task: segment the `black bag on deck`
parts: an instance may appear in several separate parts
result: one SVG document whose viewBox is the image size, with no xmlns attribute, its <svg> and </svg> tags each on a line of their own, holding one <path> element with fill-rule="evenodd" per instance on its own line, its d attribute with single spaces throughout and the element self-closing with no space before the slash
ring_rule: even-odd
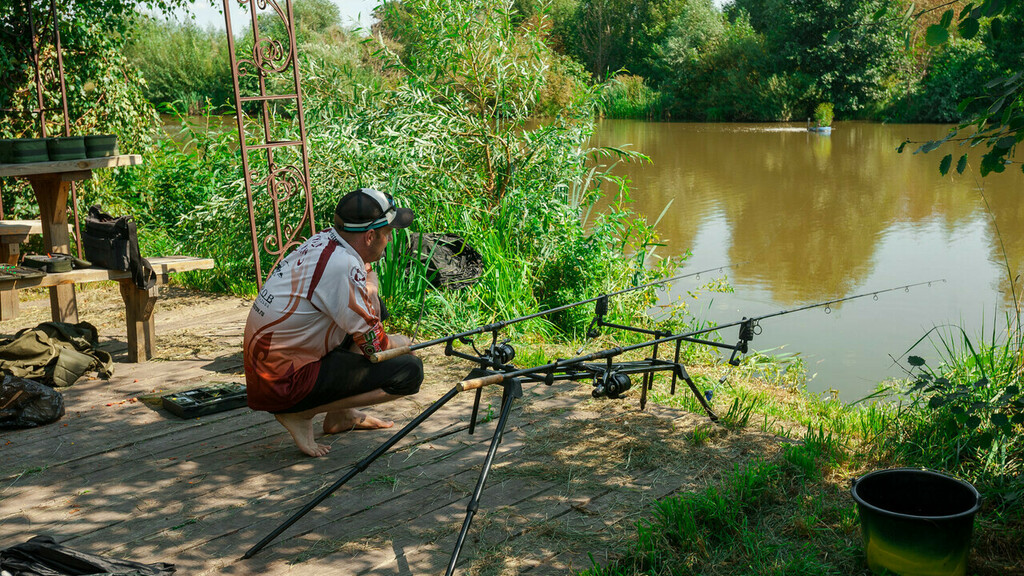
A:
<svg viewBox="0 0 1024 576">
<path fill-rule="evenodd" d="M 0 428 L 29 428 L 47 424 L 57 421 L 64 415 L 65 409 L 62 395 L 57 391 L 43 384 L 21 377 L 5 374 L 0 382 Z"/>
<path fill-rule="evenodd" d="M 14 576 L 70 576 L 93 575 L 124 576 L 169 576 L 175 572 L 175 566 L 165 563 L 145 564 L 132 561 L 105 557 L 74 550 L 56 543 L 51 536 L 39 535 L 25 542 L 0 551 L 0 568 Z"/>
<path fill-rule="evenodd" d="M 101 210 L 99 205 L 90 207 L 82 237 L 86 259 L 96 266 L 113 270 L 130 271 L 134 283 L 141 289 L 148 290 L 156 283 L 156 274 L 149 262 L 141 256 L 138 245 L 136 225 L 130 217 L 124 216 L 115 218 Z"/>
</svg>

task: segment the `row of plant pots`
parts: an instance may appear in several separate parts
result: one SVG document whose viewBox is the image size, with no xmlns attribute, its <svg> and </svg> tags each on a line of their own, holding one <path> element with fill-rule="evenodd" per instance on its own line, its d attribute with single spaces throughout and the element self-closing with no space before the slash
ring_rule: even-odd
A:
<svg viewBox="0 0 1024 576">
<path fill-rule="evenodd" d="M 0 139 L 0 163 L 10 163 L 14 164 L 105 157 L 118 155 L 117 135 L 89 135 L 68 137 L 44 138 Z"/>
</svg>

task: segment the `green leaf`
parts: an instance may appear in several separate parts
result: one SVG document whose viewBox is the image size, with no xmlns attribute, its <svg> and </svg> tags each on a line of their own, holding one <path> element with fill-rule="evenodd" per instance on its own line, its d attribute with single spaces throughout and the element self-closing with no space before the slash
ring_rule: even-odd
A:
<svg viewBox="0 0 1024 576">
<path fill-rule="evenodd" d="M 1024 423 L 1024 413 L 1019 413 L 1015 415 L 1011 418 L 1011 422 L 1016 425 L 1018 425 Z"/>
<path fill-rule="evenodd" d="M 874 14 L 872 18 L 875 20 L 879 20 L 884 17 L 887 11 L 889 4 L 889 0 L 884 1 L 881 6 Z"/>
<path fill-rule="evenodd" d="M 910 355 L 907 360 L 910 365 L 917 367 L 922 366 L 926 363 L 924 359 L 920 357 L 915 355 Z"/>
<path fill-rule="evenodd" d="M 989 27 L 991 37 L 995 40 L 998 40 L 1001 34 L 1002 26 L 1002 20 L 999 18 L 993 18 L 990 24 L 990 29 Z"/>
<path fill-rule="evenodd" d="M 998 140 L 995 145 L 996 148 L 1008 149 L 1015 145 L 1017 140 L 1015 136 L 1006 136 Z"/>
<path fill-rule="evenodd" d="M 986 432 L 979 435 L 977 439 L 977 442 L 980 447 L 986 448 L 990 447 L 994 439 L 994 435 L 990 432 Z"/>
<path fill-rule="evenodd" d="M 906 145 L 910 143 L 909 139 L 900 144 L 897 149 L 896 148 L 897 153 L 903 153 L 904 149 L 905 149 Z"/>
<path fill-rule="evenodd" d="M 1005 427 L 1009 425 L 1009 418 L 1005 415 L 1007 414 L 999 413 L 992 414 L 990 419 L 993 424 L 1001 428 Z"/>
<path fill-rule="evenodd" d="M 939 168 L 941 175 L 946 175 L 950 168 L 952 160 L 952 155 L 950 154 L 945 155 L 940 162 Z"/>
<path fill-rule="evenodd" d="M 1020 388 L 1016 385 L 1011 385 L 1006 388 L 1005 393 L 1006 394 L 1012 397 L 1020 394 Z"/>
<path fill-rule="evenodd" d="M 976 35 L 979 30 L 979 24 L 977 19 L 969 18 L 959 22 L 958 29 L 961 37 L 965 39 L 971 39 L 976 36 Z"/>
<path fill-rule="evenodd" d="M 974 6 L 973 3 L 969 3 L 962 9 L 959 15 L 959 19 L 962 20 L 966 17 L 968 13 L 972 10 Z"/>
<path fill-rule="evenodd" d="M 966 168 L 968 159 L 968 154 L 963 154 L 958 161 L 956 169 L 958 174 L 963 174 Z"/>
<path fill-rule="evenodd" d="M 939 25 L 944 28 L 948 28 L 952 22 L 954 15 L 953 9 L 948 9 L 950 10 L 945 11 L 942 16 Z"/>
<path fill-rule="evenodd" d="M 913 13 L 915 9 L 916 5 L 913 1 L 908 6 L 903 18 L 905 20 L 909 20 L 913 17 Z"/>
<path fill-rule="evenodd" d="M 929 399 L 928 404 L 929 408 L 935 409 L 941 407 L 947 403 L 946 399 L 940 396 L 934 396 Z"/>
<path fill-rule="evenodd" d="M 980 426 L 981 422 L 980 417 L 972 415 L 968 418 L 966 422 L 966 426 L 972 430 L 976 430 Z"/>
<path fill-rule="evenodd" d="M 832 30 L 827 34 L 826 39 L 826 45 L 835 45 L 839 40 L 840 34 L 840 30 Z"/>
<path fill-rule="evenodd" d="M 930 46 L 938 46 L 947 42 L 949 38 L 949 31 L 944 27 L 936 24 L 928 27 L 926 34 L 926 43 Z"/>
</svg>

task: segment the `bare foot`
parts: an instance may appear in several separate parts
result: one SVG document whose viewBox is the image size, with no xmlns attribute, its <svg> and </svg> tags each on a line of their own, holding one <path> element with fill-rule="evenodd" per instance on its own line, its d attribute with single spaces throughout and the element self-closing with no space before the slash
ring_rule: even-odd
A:
<svg viewBox="0 0 1024 576">
<path fill-rule="evenodd" d="M 394 421 L 385 421 L 355 409 L 346 409 L 327 413 L 323 425 L 323 429 L 326 434 L 336 434 L 353 430 L 368 430 L 389 428 L 394 425 Z"/>
<path fill-rule="evenodd" d="M 304 418 L 295 414 L 276 414 L 275 417 L 288 431 L 291 435 L 297 447 L 304 453 L 313 457 L 319 457 L 326 454 L 331 450 L 328 445 L 319 444 L 315 441 L 312 424 L 312 418 Z"/>
</svg>

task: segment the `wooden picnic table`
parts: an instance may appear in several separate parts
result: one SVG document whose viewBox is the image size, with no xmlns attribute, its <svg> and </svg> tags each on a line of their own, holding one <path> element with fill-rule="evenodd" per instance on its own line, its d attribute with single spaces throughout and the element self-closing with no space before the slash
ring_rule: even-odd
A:
<svg viewBox="0 0 1024 576">
<path fill-rule="evenodd" d="M 141 155 L 118 155 L 109 157 L 16 164 L 0 164 L 0 175 L 28 180 L 34 191 L 40 211 L 44 248 L 47 252 L 70 254 L 70 239 L 68 227 L 68 196 L 71 182 L 91 179 L 93 169 L 138 165 L 142 163 Z M 78 310 L 74 283 L 50 286 L 51 313 L 53 321 L 73 323 L 78 323 Z"/>
</svg>

